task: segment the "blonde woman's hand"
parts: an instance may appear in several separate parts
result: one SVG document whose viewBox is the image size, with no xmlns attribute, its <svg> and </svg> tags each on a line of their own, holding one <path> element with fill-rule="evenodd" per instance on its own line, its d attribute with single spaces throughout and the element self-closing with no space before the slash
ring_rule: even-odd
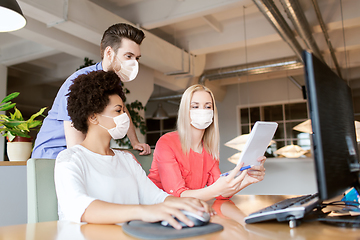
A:
<svg viewBox="0 0 360 240">
<path fill-rule="evenodd" d="M 233 195 L 242 189 L 241 186 L 243 181 L 247 174 L 247 170 L 242 171 L 240 175 L 238 176 L 237 176 L 239 172 L 241 167 L 243 166 L 243 163 L 238 165 L 226 176 L 220 177 L 215 183 L 210 186 L 215 194 L 219 196 L 220 195 L 224 197 L 229 197 Z"/>
<path fill-rule="evenodd" d="M 264 163 L 267 157 L 263 156 L 256 160 L 260 162 L 260 166 L 254 166 L 249 169 L 242 171 L 240 175 L 237 176 L 240 170 L 244 163 L 238 165 L 230 172 L 228 176 L 224 177 L 220 177 L 213 185 L 211 185 L 218 194 L 224 197 L 229 197 L 235 194 L 246 187 L 252 184 L 264 180 L 265 172 Z"/>
<path fill-rule="evenodd" d="M 254 183 L 255 183 L 259 182 L 263 180 L 265 176 L 265 171 L 264 164 L 266 160 L 266 157 L 264 156 L 261 157 L 256 160 L 261 163 L 260 164 L 259 166 L 254 166 L 249 169 L 248 170 L 247 174 L 241 184 L 241 189 L 242 189 Z"/>
</svg>

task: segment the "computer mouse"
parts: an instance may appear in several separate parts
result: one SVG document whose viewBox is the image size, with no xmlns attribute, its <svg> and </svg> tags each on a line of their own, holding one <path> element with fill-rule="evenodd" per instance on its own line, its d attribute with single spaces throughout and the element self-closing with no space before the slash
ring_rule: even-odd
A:
<svg viewBox="0 0 360 240">
<path fill-rule="evenodd" d="M 202 216 L 200 216 L 196 214 L 185 210 L 181 210 L 181 211 L 188 219 L 194 223 L 194 226 L 192 227 L 202 226 L 208 224 L 210 220 L 210 214 L 206 212 L 203 212 Z M 168 227 L 173 227 L 165 220 L 161 222 L 161 225 Z M 176 219 L 180 224 L 183 227 L 190 227 L 187 225 L 175 217 L 175 221 Z"/>
</svg>

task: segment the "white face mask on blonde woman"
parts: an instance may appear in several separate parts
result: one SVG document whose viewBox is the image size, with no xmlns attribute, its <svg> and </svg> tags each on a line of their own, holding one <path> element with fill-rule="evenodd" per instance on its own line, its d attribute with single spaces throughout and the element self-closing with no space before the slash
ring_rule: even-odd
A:
<svg viewBox="0 0 360 240">
<path fill-rule="evenodd" d="M 191 125 L 198 129 L 206 129 L 213 121 L 213 110 L 211 109 L 191 109 L 190 112 Z"/>
<path fill-rule="evenodd" d="M 190 115 L 191 125 L 196 128 L 199 129 L 205 129 L 210 126 L 213 121 L 213 105 L 211 96 L 208 92 L 204 91 L 196 91 L 195 93 L 194 91 L 190 104 Z"/>
</svg>

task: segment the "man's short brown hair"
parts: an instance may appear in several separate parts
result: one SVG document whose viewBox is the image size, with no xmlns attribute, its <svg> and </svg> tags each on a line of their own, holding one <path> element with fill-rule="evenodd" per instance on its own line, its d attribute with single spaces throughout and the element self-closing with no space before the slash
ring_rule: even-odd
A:
<svg viewBox="0 0 360 240">
<path fill-rule="evenodd" d="M 101 57 L 103 60 L 105 48 L 109 46 L 116 52 L 121 47 L 121 43 L 123 38 L 126 38 L 133 41 L 139 45 L 140 45 L 145 37 L 145 35 L 143 31 L 128 24 L 123 23 L 119 23 L 111 26 L 104 32 L 101 42 L 100 49 L 101 53 Z"/>
</svg>

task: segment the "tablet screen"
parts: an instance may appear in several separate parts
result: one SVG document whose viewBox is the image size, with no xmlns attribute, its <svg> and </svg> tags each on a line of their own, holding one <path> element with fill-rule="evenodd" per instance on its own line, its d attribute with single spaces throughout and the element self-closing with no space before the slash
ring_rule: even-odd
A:
<svg viewBox="0 0 360 240">
<path fill-rule="evenodd" d="M 241 152 L 238 163 L 239 164 L 243 162 L 245 166 L 252 165 L 256 166 L 261 164 L 256 160 L 260 157 L 263 156 L 266 150 L 274 135 L 278 125 L 276 122 L 267 122 L 257 121 L 254 126 L 250 134 L 242 152 Z"/>
</svg>

